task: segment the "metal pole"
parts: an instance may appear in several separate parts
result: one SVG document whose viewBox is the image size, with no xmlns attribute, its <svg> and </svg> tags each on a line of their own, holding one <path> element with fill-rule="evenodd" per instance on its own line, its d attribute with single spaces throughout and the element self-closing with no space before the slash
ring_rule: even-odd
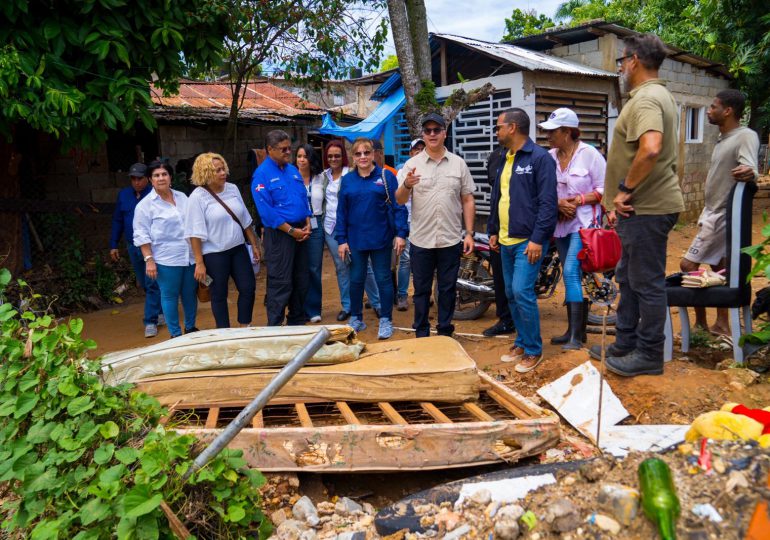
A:
<svg viewBox="0 0 770 540">
<path fill-rule="evenodd" d="M 605 375 L 606 357 L 606 321 L 610 311 L 611 307 L 608 303 L 606 311 L 602 318 L 602 329 L 601 352 L 600 374 L 599 387 L 599 397 L 597 419 L 597 424 L 596 445 L 601 453 L 600 441 L 602 413 L 603 387 Z"/>
<path fill-rule="evenodd" d="M 326 327 L 322 327 L 319 331 L 291 361 L 282 369 L 276 375 L 268 384 L 241 412 L 223 431 L 213 442 L 198 455 L 190 469 L 183 475 L 183 479 L 187 479 L 192 473 L 204 466 L 227 446 L 232 440 L 272 398 L 315 354 L 332 335 Z"/>
</svg>

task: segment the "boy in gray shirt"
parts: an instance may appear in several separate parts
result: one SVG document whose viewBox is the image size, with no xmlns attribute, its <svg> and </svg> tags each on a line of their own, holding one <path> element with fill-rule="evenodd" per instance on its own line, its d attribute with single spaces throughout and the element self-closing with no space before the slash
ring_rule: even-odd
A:
<svg viewBox="0 0 770 540">
<path fill-rule="evenodd" d="M 698 232 L 681 263 L 680 267 L 683 272 L 697 271 L 699 264 L 709 264 L 715 271 L 724 268 L 726 253 L 725 237 L 726 215 L 729 194 L 733 186 L 732 180 L 740 182 L 754 181 L 758 174 L 757 166 L 759 143 L 758 135 L 752 130 L 739 124 L 745 104 L 745 98 L 739 90 L 728 89 L 718 93 L 706 112 L 710 123 L 718 126 L 720 133 L 717 143 L 713 151 L 711 165 L 708 172 L 705 187 L 705 205 L 698 221 Z M 705 307 L 695 307 L 696 325 L 715 334 L 729 335 L 728 309 L 717 308 L 717 320 L 710 330 L 707 322 Z"/>
</svg>

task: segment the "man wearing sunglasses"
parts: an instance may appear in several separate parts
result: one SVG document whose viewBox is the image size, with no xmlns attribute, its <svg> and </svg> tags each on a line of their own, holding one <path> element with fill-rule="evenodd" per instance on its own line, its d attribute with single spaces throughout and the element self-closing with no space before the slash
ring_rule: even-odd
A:
<svg viewBox="0 0 770 540">
<path fill-rule="evenodd" d="M 471 254 L 473 247 L 473 231 L 475 212 L 475 204 L 473 196 L 475 185 L 467 165 L 460 157 L 448 151 L 444 145 L 446 137 L 446 122 L 440 114 L 429 113 L 422 120 L 424 151 L 409 159 L 398 174 L 399 186 L 395 196 L 399 204 L 406 204 L 410 197 L 412 205 L 410 236 L 410 259 L 413 277 L 415 314 L 413 327 L 418 338 L 430 336 L 430 325 L 428 316 L 433 278 L 435 273 L 438 283 L 438 316 L 437 331 L 439 335 L 451 336 L 454 330 L 452 323 L 456 293 L 456 284 L 461 254 Z"/>
<path fill-rule="evenodd" d="M 266 137 L 266 150 L 268 155 L 263 162 L 255 171 L 252 178 L 251 191 L 264 228 L 264 259 L 267 270 L 267 317 L 269 326 L 279 326 L 283 324 L 287 305 L 288 313 L 287 324 L 292 325 L 305 325 L 304 303 L 307 292 L 308 255 L 305 243 L 311 232 L 310 218 L 311 212 L 306 189 L 298 168 L 291 164 L 291 142 L 288 134 L 281 130 L 271 130 Z"/>
<path fill-rule="evenodd" d="M 678 150 L 678 106 L 662 79 L 658 79 L 658 71 L 666 56 L 666 47 L 656 35 L 645 34 L 625 37 L 623 53 L 617 60 L 622 83 L 631 95 L 616 121 L 611 147 L 608 152 L 604 200 L 611 203 L 610 223 L 615 223 L 622 247 L 622 256 L 614 275 L 621 293 L 617 312 L 616 341 L 607 348 L 607 369 L 621 376 L 654 375 L 663 374 L 664 328 L 666 317 L 665 271 L 668 236 L 684 206 L 677 170 Z"/>
</svg>

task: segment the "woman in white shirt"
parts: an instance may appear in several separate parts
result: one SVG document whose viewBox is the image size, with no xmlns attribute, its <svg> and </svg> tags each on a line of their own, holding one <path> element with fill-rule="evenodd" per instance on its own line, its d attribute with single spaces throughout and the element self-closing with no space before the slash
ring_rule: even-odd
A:
<svg viewBox="0 0 770 540">
<path fill-rule="evenodd" d="M 252 227 L 252 219 L 237 187 L 227 181 L 229 170 L 223 156 L 213 153 L 204 153 L 197 157 L 193 166 L 191 182 L 198 187 L 190 194 L 184 236 L 190 239 L 195 261 L 194 278 L 200 282 L 205 282 L 207 274 L 212 280 L 210 287 L 211 305 L 217 328 L 229 328 L 230 322 L 227 301 L 229 278 L 233 278 L 238 291 L 237 314 L 238 323 L 242 326 L 247 326 L 251 323 L 256 289 L 256 281 L 252 261 L 256 264 L 261 259 L 258 241 Z M 253 257 L 250 256 L 245 243 L 247 238 L 252 248 Z"/>
<path fill-rule="evenodd" d="M 189 198 L 184 193 L 171 189 L 171 168 L 167 165 L 156 160 L 149 165 L 147 173 L 154 189 L 136 205 L 133 222 L 133 244 L 140 248 L 145 261 L 146 273 L 148 277 L 157 281 L 160 289 L 161 303 L 169 332 L 172 338 L 182 335 L 179 318 L 178 305 L 181 297 L 184 315 L 184 333 L 198 331 L 195 326 L 197 310 L 196 283 L 194 276 L 193 258 L 190 243 L 184 236 L 184 222 Z"/>
<path fill-rule="evenodd" d="M 323 173 L 325 186 L 324 192 L 325 196 L 325 209 L 323 225 L 325 242 L 335 265 L 342 310 L 336 315 L 339 322 L 347 320 L 350 315 L 350 284 L 348 263 L 339 257 L 338 250 L 338 244 L 335 238 L 334 233 L 336 222 L 338 195 L 342 177 L 349 172 L 347 153 L 343 142 L 339 140 L 333 140 L 328 142 L 324 150 L 323 161 L 326 168 Z"/>
</svg>

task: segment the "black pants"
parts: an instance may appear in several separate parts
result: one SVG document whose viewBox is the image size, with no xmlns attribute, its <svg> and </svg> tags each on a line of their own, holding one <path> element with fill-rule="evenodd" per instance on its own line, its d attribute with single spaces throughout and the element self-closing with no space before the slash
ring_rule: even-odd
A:
<svg viewBox="0 0 770 540">
<path fill-rule="evenodd" d="M 619 216 L 616 228 L 622 244 L 622 257 L 616 268 L 615 279 L 619 285 L 620 297 L 617 311 L 616 334 L 616 343 L 620 349 L 636 349 L 650 360 L 663 363 L 664 333 L 667 305 L 665 286 L 665 271 L 668 234 L 676 222 L 678 213 L 663 215 L 632 215 L 626 218 Z"/>
<path fill-rule="evenodd" d="M 283 324 L 287 306 L 288 310 L 287 325 L 304 325 L 306 321 L 304 305 L 308 289 L 309 260 L 306 242 L 298 242 L 288 234 L 276 229 L 265 228 L 264 235 L 265 263 L 267 267 L 267 298 L 266 302 L 268 326 L 279 326 Z"/>
<path fill-rule="evenodd" d="M 410 247 L 410 260 L 412 268 L 414 292 L 414 306 L 415 310 L 413 327 L 416 331 L 416 337 L 426 337 L 430 335 L 429 311 L 434 273 L 437 277 L 438 289 L 437 305 L 438 309 L 438 318 L 437 331 L 439 335 L 451 336 L 454 330 L 452 322 L 456 301 L 456 286 L 462 248 L 462 242 L 450 247 L 427 249 L 419 247 L 412 243 Z"/>
<path fill-rule="evenodd" d="M 227 303 L 229 278 L 232 277 L 238 290 L 237 311 L 237 319 L 240 324 L 250 324 L 252 320 L 252 315 L 255 298 L 256 282 L 252 266 L 245 243 L 222 252 L 203 254 L 204 263 L 208 274 L 213 280 L 210 287 L 211 305 L 217 328 L 230 328 L 229 312 Z"/>
<path fill-rule="evenodd" d="M 502 260 L 499 252 L 490 250 L 490 263 L 493 275 L 496 310 L 496 315 L 499 320 L 505 324 L 512 326 L 513 322 L 509 305 L 505 290 L 504 275 L 502 265 Z"/>
</svg>

